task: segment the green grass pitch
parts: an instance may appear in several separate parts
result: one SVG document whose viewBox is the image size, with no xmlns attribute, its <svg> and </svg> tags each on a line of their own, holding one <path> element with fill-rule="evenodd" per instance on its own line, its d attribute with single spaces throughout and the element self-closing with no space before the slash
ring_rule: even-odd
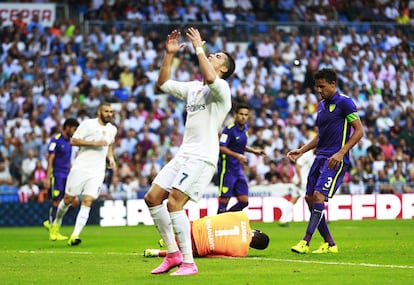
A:
<svg viewBox="0 0 414 285">
<path fill-rule="evenodd" d="M 263 223 L 253 222 L 251 227 L 260 229 L 269 234 L 271 241 L 268 249 L 262 251 L 251 249 L 248 258 L 196 258 L 200 273 L 195 276 L 174 277 L 168 274 L 151 275 L 150 271 L 161 263 L 162 258 L 148 258 L 141 256 L 144 248 L 156 248 L 159 237 L 154 226 L 116 227 L 104 228 L 87 224 L 82 234 L 82 244 L 77 247 L 68 247 L 65 241 L 52 242 L 48 240 L 48 234 L 43 227 L 0 228 L 0 284 L 128 284 L 172 284 L 228 285 L 239 284 L 246 285 L 275 284 L 350 284 L 354 285 L 369 284 L 412 284 L 414 279 L 414 220 L 364 220 L 360 221 L 336 221 L 329 224 L 340 251 L 338 254 L 317 255 L 313 254 L 299 255 L 291 252 L 290 247 L 298 242 L 304 234 L 306 223 L 293 223 L 287 228 L 280 228 L 277 223 Z M 319 234 L 315 234 L 309 250 L 317 249 L 321 241 Z M 61 229 L 62 234 L 70 234 L 73 226 L 66 226 Z"/>
</svg>

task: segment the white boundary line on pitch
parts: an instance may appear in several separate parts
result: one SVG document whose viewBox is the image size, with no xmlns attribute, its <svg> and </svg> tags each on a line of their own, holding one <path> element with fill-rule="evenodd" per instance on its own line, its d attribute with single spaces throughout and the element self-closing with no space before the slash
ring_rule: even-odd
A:
<svg viewBox="0 0 414 285">
<path fill-rule="evenodd" d="M 410 269 L 414 269 L 414 266 L 404 265 L 398 265 L 382 264 L 360 263 L 338 262 L 321 261 L 307 260 L 282 259 L 274 258 L 267 258 L 251 257 L 247 257 L 243 259 L 261 260 L 272 261 L 281 262 L 302 263 L 320 264 L 331 265 L 344 265 L 353 266 L 370 267 L 389 268 Z"/>
<path fill-rule="evenodd" d="M 248 257 L 238 258 L 226 257 L 232 259 L 255 260 L 272 261 L 279 262 L 302 263 L 318 264 L 333 265 L 341 265 L 367 267 L 389 268 L 408 269 L 414 269 L 414 266 L 406 265 L 379 264 L 363 263 L 336 262 L 323 261 L 305 260 L 286 259 L 272 258 L 252 257 Z M 0 252 L 10 253 L 33 254 L 59 254 L 82 255 L 95 255 L 93 254 L 102 255 L 119 255 L 138 256 L 142 256 L 142 253 L 112 252 L 100 253 L 96 252 L 74 251 L 67 252 L 61 251 L 45 251 L 23 250 L 0 250 Z"/>
</svg>

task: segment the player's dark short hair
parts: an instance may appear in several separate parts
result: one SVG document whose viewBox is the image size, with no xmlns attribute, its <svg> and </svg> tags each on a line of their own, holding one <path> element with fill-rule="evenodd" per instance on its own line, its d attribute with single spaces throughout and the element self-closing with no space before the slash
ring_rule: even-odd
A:
<svg viewBox="0 0 414 285">
<path fill-rule="evenodd" d="M 79 123 L 77 119 L 73 118 L 69 118 L 67 119 L 66 119 L 63 125 L 64 128 L 68 126 L 71 127 L 78 127 L 79 125 Z"/>
<path fill-rule="evenodd" d="M 327 83 L 337 82 L 337 75 L 334 69 L 328 68 L 324 68 L 320 70 L 319 70 L 316 72 L 315 72 L 313 77 L 315 81 L 321 79 L 325 79 Z"/>
<path fill-rule="evenodd" d="M 228 52 L 222 51 L 227 57 L 227 58 L 224 64 L 228 69 L 228 71 L 227 72 L 223 74 L 222 78 L 225 79 L 229 78 L 233 73 L 235 70 L 235 62 L 231 55 Z"/>
<path fill-rule="evenodd" d="M 256 249 L 262 250 L 267 248 L 270 240 L 267 234 L 264 233 L 259 230 L 254 230 L 253 229 L 252 234 L 253 232 L 252 239 L 249 246 Z"/>
<path fill-rule="evenodd" d="M 237 103 L 234 109 L 235 114 L 236 113 L 241 109 L 248 109 L 249 111 L 249 105 L 245 103 L 241 102 L 242 103 Z"/>
</svg>

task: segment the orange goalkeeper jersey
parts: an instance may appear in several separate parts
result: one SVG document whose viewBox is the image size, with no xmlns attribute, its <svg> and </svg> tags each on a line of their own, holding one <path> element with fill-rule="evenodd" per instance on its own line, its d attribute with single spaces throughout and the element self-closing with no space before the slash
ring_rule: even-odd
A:
<svg viewBox="0 0 414 285">
<path fill-rule="evenodd" d="M 214 216 L 207 216 L 193 222 L 192 229 L 193 240 L 198 256 L 217 255 L 239 257 L 243 257 L 247 255 L 249 250 L 249 246 L 252 238 L 250 225 L 248 217 L 246 213 L 242 211 L 238 212 L 228 212 Z"/>
</svg>

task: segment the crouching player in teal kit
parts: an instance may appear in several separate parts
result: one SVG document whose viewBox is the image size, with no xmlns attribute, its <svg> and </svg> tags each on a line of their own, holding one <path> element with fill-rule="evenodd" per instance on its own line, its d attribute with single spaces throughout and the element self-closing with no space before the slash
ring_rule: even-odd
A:
<svg viewBox="0 0 414 285">
<path fill-rule="evenodd" d="M 349 96 L 340 93 L 337 89 L 337 76 L 334 70 L 330 69 L 321 69 L 314 74 L 315 86 L 316 91 L 321 98 L 318 108 L 316 123 L 318 130 L 317 136 L 309 142 L 300 148 L 288 152 L 287 156 L 294 161 L 304 153 L 313 149 L 316 147 L 316 156 L 309 173 L 305 199 L 311 212 L 311 214 L 305 234 L 302 240 L 290 249 L 297 253 L 307 253 L 309 250 L 309 244 L 313 234 L 317 227 L 324 240 L 324 241 L 318 249 L 313 251 L 313 253 L 338 253 L 338 248 L 330 233 L 324 214 L 325 204 L 335 193 L 341 184 L 344 175 L 350 165 L 349 151 L 362 137 L 364 133 L 363 126 L 357 112 L 356 105 Z M 353 130 L 351 133 L 351 126 Z"/>
</svg>

